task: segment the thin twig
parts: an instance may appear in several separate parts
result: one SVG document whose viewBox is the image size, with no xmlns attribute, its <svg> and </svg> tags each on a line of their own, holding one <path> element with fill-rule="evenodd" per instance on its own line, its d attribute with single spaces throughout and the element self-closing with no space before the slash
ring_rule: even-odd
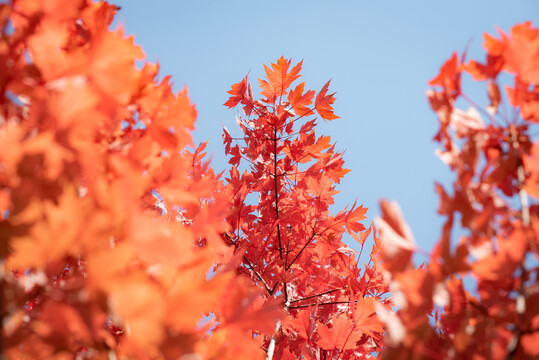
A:
<svg viewBox="0 0 539 360">
<path fill-rule="evenodd" d="M 329 305 L 344 304 L 348 304 L 351 302 L 349 301 L 333 301 L 335 302 L 319 303 L 312 303 L 303 305 L 291 306 L 290 305 L 289 309 L 293 309 L 304 308 L 312 306 L 322 306 Z"/>
<path fill-rule="evenodd" d="M 329 290 L 325 292 L 314 295 L 313 295 L 299 299 L 289 301 L 292 303 L 297 302 L 298 302 L 314 298 L 331 293 L 337 291 L 343 290 L 346 288 L 337 288 L 339 289 L 335 289 Z"/>
<path fill-rule="evenodd" d="M 493 122 L 495 122 L 495 117 L 493 116 L 489 113 L 482 107 L 480 106 L 465 94 L 461 92 L 460 96 L 466 100 L 468 102 L 477 110 L 482 113 Z"/>
<path fill-rule="evenodd" d="M 285 269 L 287 272 L 299 257 L 306 247 L 310 244 L 313 239 L 313 238 L 318 234 L 314 233 L 313 234 L 308 240 L 303 247 L 294 258 L 288 265 Z"/>
</svg>

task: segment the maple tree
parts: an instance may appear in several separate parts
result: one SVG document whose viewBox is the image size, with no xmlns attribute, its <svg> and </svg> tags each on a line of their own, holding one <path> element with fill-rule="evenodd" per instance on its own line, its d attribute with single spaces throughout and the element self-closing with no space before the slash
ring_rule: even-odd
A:
<svg viewBox="0 0 539 360">
<path fill-rule="evenodd" d="M 440 200 L 438 212 L 446 217 L 441 236 L 427 263 L 416 269 L 411 259 L 418 248 L 397 204 L 385 201 L 381 203 L 382 216 L 377 222 L 380 233 L 376 240 L 380 253 L 382 267 L 393 296 L 393 303 L 398 309 L 397 316 L 387 317 L 387 348 L 383 355 L 391 359 L 427 358 L 432 359 L 461 358 L 472 359 L 530 359 L 539 357 L 539 293 L 537 284 L 539 232 L 538 176 L 539 166 L 539 143 L 535 137 L 539 120 L 539 31 L 528 22 L 513 26 L 509 35 L 500 30 L 499 37 L 484 34 L 485 62 L 465 59 L 465 52 L 460 58 L 456 52 L 441 68 L 440 73 L 428 83 L 436 88 L 427 92 L 431 107 L 438 115 L 440 129 L 434 138 L 443 147 L 437 152 L 442 161 L 448 165 L 455 175 L 451 194 L 440 184 L 435 184 Z M 461 87 L 462 74 L 470 74 L 473 80 L 484 83 L 489 103 L 483 107 L 473 101 Z M 505 90 L 499 89 L 506 82 Z"/>
<path fill-rule="evenodd" d="M 270 67 L 265 66 L 266 78 L 259 80 L 262 98 L 254 99 L 251 85 L 247 77 L 231 87 L 229 100 L 224 104 L 230 108 L 241 105 L 242 114 L 236 120 L 244 136 L 235 139 L 225 127 L 223 135 L 226 153 L 231 156 L 227 187 L 233 195 L 231 202 L 232 212 L 226 219 L 231 228 L 224 235 L 231 247 L 231 262 L 239 263 L 239 271 L 264 290 L 262 294 L 265 304 L 279 303 L 285 313 L 277 324 L 277 331 L 260 336 L 261 346 L 267 350 L 267 358 L 290 359 L 306 358 L 319 359 L 351 359 L 360 358 L 381 350 L 383 326 L 376 316 L 376 304 L 382 305 L 388 301 L 382 297 L 388 290 L 372 261 L 361 272 L 354 250 L 343 243 L 343 235 L 347 233 L 360 244 L 362 252 L 367 237 L 372 230 L 362 225 L 367 209 L 355 204 L 331 216 L 330 207 L 334 202 L 335 186 L 349 170 L 343 168 L 342 153 L 337 152 L 327 136 L 316 136 L 316 114 L 327 121 L 339 118 L 333 112 L 334 94 L 328 94 L 329 81 L 317 94 L 312 90 L 305 90 L 305 82 L 291 86 L 299 77 L 302 61 L 291 68 L 291 61 L 282 57 Z"/>
</svg>

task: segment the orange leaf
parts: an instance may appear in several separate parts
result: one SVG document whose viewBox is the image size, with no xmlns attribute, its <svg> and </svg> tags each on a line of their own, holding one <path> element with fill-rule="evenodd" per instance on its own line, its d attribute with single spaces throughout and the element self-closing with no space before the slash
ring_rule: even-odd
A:
<svg viewBox="0 0 539 360">
<path fill-rule="evenodd" d="M 133 93 L 137 88 L 141 74 L 135 67 L 135 60 L 143 59 L 145 57 L 144 53 L 140 47 L 134 44 L 133 37 L 125 38 L 122 31 L 114 33 L 106 32 L 92 44 L 92 61 L 89 73 L 94 83 L 104 92 L 117 100 L 120 104 L 127 104 L 130 100 Z"/>
<path fill-rule="evenodd" d="M 37 215 L 30 234 L 22 237 L 14 237 L 12 244 L 12 254 L 8 261 L 9 266 L 18 269 L 23 269 L 27 267 L 38 267 L 49 264 L 69 255 L 77 256 L 81 246 L 80 239 L 83 231 L 87 230 L 87 224 L 83 223 L 82 219 L 88 220 L 90 212 L 87 198 L 79 198 L 74 188 L 66 187 L 57 205 L 50 201 L 44 201 L 34 200 L 32 207 L 27 207 L 28 211 L 37 210 Z M 24 212 L 18 215 L 24 217 Z"/>
<path fill-rule="evenodd" d="M 294 90 L 291 90 L 288 96 L 288 100 L 290 103 L 293 109 L 298 116 L 303 116 L 307 114 L 311 111 L 307 106 L 311 104 L 314 96 L 315 92 L 314 90 L 310 90 L 303 94 L 305 82 L 301 82 Z"/>
<path fill-rule="evenodd" d="M 283 327 L 292 327 L 297 330 L 297 335 L 303 339 L 310 340 L 314 330 L 316 322 L 315 319 L 315 311 L 316 311 L 314 307 L 310 307 L 300 311 L 295 319 L 290 317 L 289 317 L 283 321 Z"/>
<path fill-rule="evenodd" d="M 227 91 L 227 93 L 232 95 L 227 102 L 226 102 L 222 105 L 232 108 L 234 107 L 244 99 L 246 94 L 247 94 L 247 77 L 246 77 L 239 83 L 233 84 L 231 90 Z"/>
<path fill-rule="evenodd" d="M 163 322 L 165 318 L 165 306 L 159 287 L 148 281 L 144 281 L 143 277 L 133 276 L 130 280 L 113 290 L 110 300 L 110 305 L 116 315 L 121 319 L 129 338 L 135 343 L 141 346 L 149 346 L 154 345 L 160 342 L 164 335 L 163 326 Z"/>
<path fill-rule="evenodd" d="M 230 291 L 226 292 L 222 297 L 220 313 L 224 316 L 221 319 L 224 326 L 245 330 L 255 329 L 270 334 L 274 331 L 277 320 L 281 319 L 284 315 L 282 305 L 279 301 L 273 298 L 264 299 L 258 291 L 254 288 L 249 289 L 244 286 L 242 286 L 245 280 L 241 278 L 231 280 L 228 286 Z"/>
<path fill-rule="evenodd" d="M 402 250 L 412 252 L 415 248 L 415 241 L 410 229 L 403 216 L 399 205 L 395 202 L 389 202 L 383 199 L 380 203 L 382 213 L 382 217 L 375 220 L 380 231 L 380 239 L 383 244 L 384 252 L 390 257 Z"/>
<path fill-rule="evenodd" d="M 539 83 L 539 44 L 538 29 L 532 27 L 530 21 L 514 26 L 511 30 L 511 35 L 510 39 L 505 33 L 501 32 L 504 48 L 505 69 L 510 72 L 516 72 L 523 81 L 529 83 Z"/>
<path fill-rule="evenodd" d="M 357 305 L 352 299 L 351 304 L 351 308 L 354 326 L 362 332 L 369 336 L 373 336 L 377 333 L 384 333 L 384 328 L 382 322 L 377 318 L 376 313 L 375 307 L 376 303 L 376 299 L 371 297 L 365 299 L 363 296 L 359 296 L 357 300 Z"/>
<path fill-rule="evenodd" d="M 434 78 L 430 80 L 428 84 L 432 86 L 439 86 L 443 87 L 448 94 L 452 96 L 457 96 L 460 92 L 460 71 L 458 67 L 458 57 L 456 52 L 454 52 L 451 58 L 444 63 L 440 70 L 439 74 Z"/>
<path fill-rule="evenodd" d="M 69 305 L 60 302 L 48 300 L 41 306 L 39 321 L 35 326 L 35 331 L 42 337 L 56 344 L 56 346 L 62 346 L 69 347 L 73 350 L 77 350 L 77 343 L 81 342 L 85 343 L 91 340 L 91 329 L 88 323 L 84 321 L 93 319 L 84 319 L 82 314 L 75 308 Z M 103 315 L 101 321 L 105 320 Z"/>
<path fill-rule="evenodd" d="M 287 60 L 282 57 L 275 63 L 277 64 L 271 63 L 272 69 L 264 65 L 266 73 L 266 77 L 268 81 L 260 79 L 259 83 L 262 90 L 261 94 L 266 97 L 267 102 L 273 102 L 277 99 L 275 98 L 284 96 L 288 93 L 287 90 L 291 83 L 298 78 L 302 65 L 302 60 L 288 72 L 288 69 L 291 63 L 291 60 Z"/>
<path fill-rule="evenodd" d="M 356 347 L 355 343 L 361 339 L 362 335 L 361 333 L 355 330 L 351 320 L 345 314 L 341 314 L 337 317 L 333 318 L 331 328 L 321 323 L 318 326 L 318 333 L 320 337 L 318 344 L 322 349 L 329 350 L 335 349 L 342 350 L 354 349 Z"/>
<path fill-rule="evenodd" d="M 399 206 L 396 202 L 389 202 L 383 199 L 380 203 L 382 214 L 382 218 L 376 218 L 375 222 L 379 229 L 379 238 L 376 243 L 380 251 L 384 266 L 389 272 L 402 271 L 408 268 L 411 264 L 412 255 L 415 248 L 415 242 L 410 229 L 404 219 Z"/>
<path fill-rule="evenodd" d="M 338 194 L 340 191 L 335 190 L 334 184 L 329 177 L 324 174 L 319 180 L 313 177 L 306 178 L 307 190 L 318 199 L 322 201 L 326 201 L 331 204 L 333 203 L 333 195 Z"/>
<path fill-rule="evenodd" d="M 170 222 L 162 217 L 155 219 L 153 214 L 147 213 L 133 213 L 131 217 L 130 238 L 130 242 L 140 257 L 151 264 L 155 263 L 167 266 L 179 266 L 194 261 L 197 257 L 193 234 L 190 228 L 184 226 L 177 222 Z"/>
</svg>

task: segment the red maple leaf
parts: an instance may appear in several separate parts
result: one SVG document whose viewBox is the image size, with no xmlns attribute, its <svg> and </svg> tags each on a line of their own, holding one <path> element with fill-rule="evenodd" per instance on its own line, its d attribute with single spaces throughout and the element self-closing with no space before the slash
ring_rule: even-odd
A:
<svg viewBox="0 0 539 360">
<path fill-rule="evenodd" d="M 335 349 L 340 350 L 354 349 L 356 347 L 355 343 L 360 340 L 362 336 L 361 332 L 355 330 L 351 320 L 345 314 L 341 314 L 332 320 L 331 324 L 331 328 L 321 323 L 318 324 L 318 333 L 320 337 L 318 343 L 322 349 L 331 350 Z"/>
<path fill-rule="evenodd" d="M 328 120 L 332 120 L 340 117 L 333 113 L 334 110 L 332 106 L 335 100 L 334 93 L 327 95 L 328 88 L 331 80 L 326 83 L 318 94 L 315 101 L 315 108 L 318 113 L 323 119 Z"/>
<path fill-rule="evenodd" d="M 290 90 L 288 97 L 288 101 L 289 101 L 293 109 L 298 116 L 303 116 L 310 113 L 312 110 L 306 107 L 311 104 L 314 96 L 315 92 L 314 90 L 310 90 L 303 94 L 305 82 L 298 84 L 294 90 Z"/>
<path fill-rule="evenodd" d="M 351 309 L 353 320 L 354 326 L 358 329 L 365 334 L 369 336 L 373 336 L 377 333 L 383 333 L 384 329 L 383 323 L 379 320 L 376 314 L 375 306 L 377 302 L 375 298 L 370 297 L 365 299 L 362 295 L 357 298 L 357 304 L 355 301 L 351 301 Z"/>
<path fill-rule="evenodd" d="M 270 68 L 264 65 L 267 81 L 260 79 L 259 83 L 262 90 L 261 94 L 266 97 L 266 102 L 271 103 L 275 101 L 277 97 L 281 97 L 287 95 L 287 90 L 294 80 L 298 79 L 302 64 L 302 60 L 288 72 L 288 69 L 291 63 L 291 60 L 287 60 L 282 57 L 278 59 L 276 64 L 272 63 Z"/>
</svg>

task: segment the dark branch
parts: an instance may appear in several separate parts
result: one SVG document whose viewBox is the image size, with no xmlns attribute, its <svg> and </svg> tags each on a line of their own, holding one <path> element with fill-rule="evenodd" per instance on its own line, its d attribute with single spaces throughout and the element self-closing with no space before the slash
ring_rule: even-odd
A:
<svg viewBox="0 0 539 360">
<path fill-rule="evenodd" d="M 297 260 L 304 250 L 311 242 L 317 234 L 315 233 L 313 233 L 313 234 L 308 240 L 303 247 L 289 264 L 285 268 L 285 269 L 287 272 L 290 268 L 295 262 Z"/>
<path fill-rule="evenodd" d="M 298 302 L 314 298 L 322 296 L 333 292 L 338 291 L 345 289 L 346 288 L 337 288 L 339 289 L 335 289 L 331 290 L 321 293 L 313 295 L 299 299 L 289 301 L 292 303 L 297 302 Z"/>
<path fill-rule="evenodd" d="M 327 305 L 344 304 L 348 304 L 351 302 L 349 301 L 334 301 L 336 302 L 318 303 L 313 303 L 301 305 L 291 306 L 290 305 L 289 309 L 293 309 L 304 308 L 312 306 L 322 306 Z M 356 300 L 355 300 L 356 302 L 358 301 Z"/>
</svg>

